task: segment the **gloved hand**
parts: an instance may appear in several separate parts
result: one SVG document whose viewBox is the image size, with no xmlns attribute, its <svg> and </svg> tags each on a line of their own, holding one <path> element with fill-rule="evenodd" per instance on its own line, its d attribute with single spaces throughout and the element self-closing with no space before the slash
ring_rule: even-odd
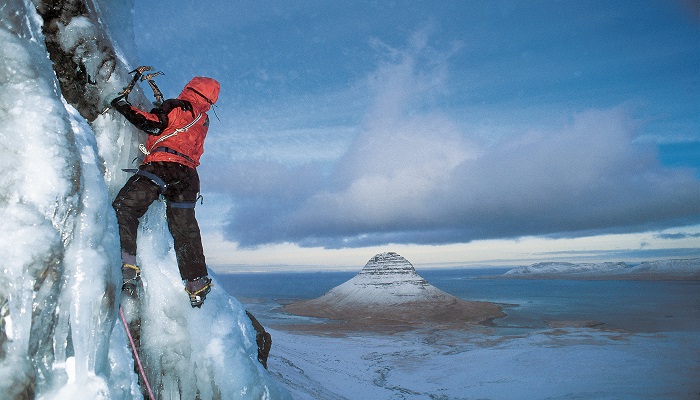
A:
<svg viewBox="0 0 700 400">
<path fill-rule="evenodd" d="M 191 104 L 189 101 L 178 99 L 166 99 L 160 107 L 166 115 L 172 110 L 176 108 L 180 108 L 184 111 L 189 111 L 193 113 L 193 109 Z"/>
<path fill-rule="evenodd" d="M 113 107 L 117 107 L 127 105 L 129 104 L 127 99 L 127 95 L 121 95 L 116 97 L 111 101 L 112 108 Z"/>
</svg>

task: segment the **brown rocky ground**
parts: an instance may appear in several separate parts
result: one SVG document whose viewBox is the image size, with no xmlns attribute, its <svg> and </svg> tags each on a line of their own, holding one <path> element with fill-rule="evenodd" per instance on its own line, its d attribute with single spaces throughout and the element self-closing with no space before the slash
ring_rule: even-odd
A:
<svg viewBox="0 0 700 400">
<path fill-rule="evenodd" d="M 299 301 L 285 306 L 282 310 L 296 315 L 329 319 L 326 324 L 309 324 L 287 325 L 281 328 L 288 330 L 331 334 L 356 331 L 384 332 L 389 333 L 424 328 L 459 329 L 467 329 L 471 326 L 480 325 L 492 325 L 494 319 L 506 316 L 500 305 L 494 303 L 473 301 L 464 301 L 453 297 L 444 301 L 410 302 L 385 306 L 375 305 L 362 305 L 338 307 L 333 307 L 314 300 Z"/>
<path fill-rule="evenodd" d="M 505 316 L 499 304 L 475 301 L 465 301 L 431 285 L 417 273 L 410 262 L 396 253 L 387 252 L 375 255 L 355 277 L 333 288 L 320 297 L 308 300 L 303 300 L 284 306 L 283 310 L 296 315 L 328 319 L 328 323 L 286 326 L 282 329 L 316 332 L 368 331 L 386 332 L 438 327 L 443 328 L 462 329 L 477 325 L 491 325 L 493 320 Z"/>
</svg>

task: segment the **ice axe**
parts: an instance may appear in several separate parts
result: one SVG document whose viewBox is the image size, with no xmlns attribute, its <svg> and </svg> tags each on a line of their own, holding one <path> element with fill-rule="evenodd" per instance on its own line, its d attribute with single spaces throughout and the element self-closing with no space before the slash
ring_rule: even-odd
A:
<svg viewBox="0 0 700 400">
<path fill-rule="evenodd" d="M 133 78 L 129 83 L 122 91 L 118 93 L 117 98 L 122 97 L 126 98 L 133 89 L 136 83 L 141 77 L 144 72 L 148 71 L 153 69 L 153 67 L 147 66 L 139 66 L 134 70 L 129 73 L 134 74 Z M 109 104 L 100 114 L 104 114 L 112 107 Z"/>
<path fill-rule="evenodd" d="M 132 90 L 136 83 L 141 77 L 144 72 L 148 71 L 153 70 L 153 67 L 147 66 L 141 66 L 130 72 L 130 74 L 134 74 L 133 78 L 129 83 L 118 95 L 118 97 L 121 96 L 127 97 Z"/>
<path fill-rule="evenodd" d="M 164 102 L 164 97 L 162 93 L 158 87 L 153 79 L 156 76 L 160 75 L 164 75 L 164 73 L 160 71 L 152 73 L 146 74 L 141 76 L 140 80 L 142 81 L 147 80 L 149 85 L 153 92 L 156 99 L 155 106 L 159 106 Z"/>
</svg>

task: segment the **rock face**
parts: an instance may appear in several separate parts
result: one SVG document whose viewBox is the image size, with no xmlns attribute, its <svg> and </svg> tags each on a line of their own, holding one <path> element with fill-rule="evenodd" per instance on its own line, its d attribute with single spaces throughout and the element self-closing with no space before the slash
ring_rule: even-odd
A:
<svg viewBox="0 0 700 400">
<path fill-rule="evenodd" d="M 445 324 L 481 324 L 488 323 L 495 318 L 504 316 L 499 306 L 493 303 L 464 301 L 431 285 L 415 271 L 413 265 L 397 253 L 389 252 L 375 255 L 356 276 L 316 299 L 299 301 L 286 306 L 284 310 L 293 314 L 333 319 L 363 325 L 436 323 Z"/>
</svg>

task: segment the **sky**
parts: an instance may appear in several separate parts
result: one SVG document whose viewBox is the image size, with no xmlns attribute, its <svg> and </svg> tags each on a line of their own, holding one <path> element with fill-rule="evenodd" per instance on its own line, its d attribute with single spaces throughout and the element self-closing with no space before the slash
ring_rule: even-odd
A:
<svg viewBox="0 0 700 400">
<path fill-rule="evenodd" d="M 175 97 L 192 76 L 203 75 L 219 79 L 222 89 L 199 168 L 204 202 L 197 210 L 209 265 L 219 271 L 325 268 L 361 268 L 376 252 L 397 251 L 415 265 L 510 265 L 552 260 L 579 261 L 640 261 L 648 259 L 700 257 L 700 22 L 698 1 L 439 1 L 211 1 L 204 4 L 179 0 L 166 2 L 134 0 L 134 26 L 138 64 L 152 65 L 165 73 L 156 80 L 167 97 Z"/>
</svg>

